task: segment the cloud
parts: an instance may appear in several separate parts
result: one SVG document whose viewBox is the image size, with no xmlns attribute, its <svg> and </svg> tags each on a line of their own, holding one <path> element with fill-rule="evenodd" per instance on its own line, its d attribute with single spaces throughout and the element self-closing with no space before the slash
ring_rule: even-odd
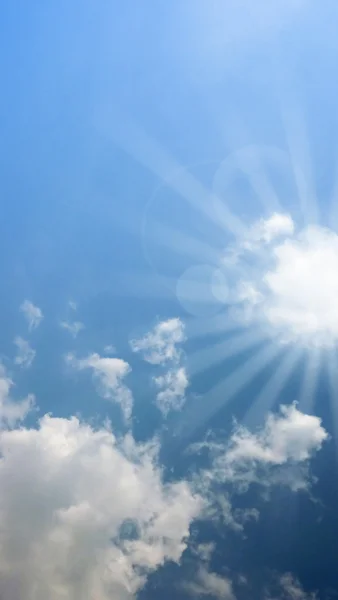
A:
<svg viewBox="0 0 338 600">
<path fill-rule="evenodd" d="M 164 416 L 166 416 L 170 410 L 180 410 L 185 402 L 185 392 L 189 384 L 185 368 L 183 367 L 169 369 L 165 374 L 154 378 L 155 385 L 162 390 L 157 394 L 156 403 Z"/>
<path fill-rule="evenodd" d="M 173 318 L 159 323 L 141 339 L 131 341 L 131 347 L 134 352 L 140 352 L 145 360 L 154 365 L 169 367 L 165 372 L 158 376 L 153 377 L 154 384 L 160 389 L 156 397 L 156 404 L 165 417 L 170 410 L 180 410 L 185 402 L 185 391 L 189 384 L 185 368 L 180 363 L 182 356 L 182 352 L 178 346 L 185 340 L 184 325 L 182 321 L 178 318 Z"/>
<path fill-rule="evenodd" d="M 331 230 L 317 226 L 309 226 L 297 233 L 290 216 L 275 214 L 269 219 L 259 221 L 253 225 L 247 239 L 241 241 L 236 249 L 232 248 L 225 254 L 226 276 L 229 281 L 232 291 L 227 300 L 234 305 L 233 315 L 238 319 L 248 322 L 256 321 L 267 327 L 270 332 L 280 337 L 283 342 L 296 341 L 307 345 L 328 346 L 338 341 L 338 306 L 336 300 L 338 296 L 338 235 Z M 265 248 L 268 242 L 270 251 Z M 227 260 L 228 254 L 232 261 Z"/>
<path fill-rule="evenodd" d="M 185 481 L 164 484 L 157 463 L 158 448 L 155 443 L 143 445 L 137 444 L 130 435 L 117 440 L 109 429 L 94 430 L 74 417 L 67 419 L 44 416 L 36 429 L 22 428 L 0 433 L 0 596 L 9 600 L 52 600 L 80 598 L 84 600 L 126 600 L 131 599 L 144 584 L 149 574 L 167 561 L 179 562 L 186 547 L 191 522 L 199 515 L 202 503 Z"/>
<path fill-rule="evenodd" d="M 293 235 L 295 227 L 291 215 L 278 213 L 273 213 L 268 219 L 261 219 L 252 226 L 249 230 L 248 237 L 243 242 L 243 247 L 248 250 L 254 249 L 258 245 L 263 244 L 267 245 L 278 238 Z"/>
<path fill-rule="evenodd" d="M 321 343 L 338 338 L 338 307 L 336 302 L 338 291 L 338 236 L 334 232 L 317 227 L 309 227 L 296 238 L 274 248 L 275 267 L 265 274 L 263 280 L 267 289 L 268 298 L 264 309 L 267 319 L 272 325 L 292 331 L 293 335 L 300 337 L 308 336 Z"/>
<path fill-rule="evenodd" d="M 75 338 L 76 338 L 79 332 L 85 328 L 83 327 L 85 327 L 83 323 L 78 321 L 70 322 L 72 321 L 62 321 L 60 324 L 61 327 L 66 330 Z"/>
<path fill-rule="evenodd" d="M 20 310 L 24 315 L 28 323 L 29 330 L 31 331 L 37 328 L 41 322 L 43 318 L 43 314 L 40 308 L 28 300 L 25 300 L 20 307 Z"/>
<path fill-rule="evenodd" d="M 90 369 L 93 373 L 95 378 L 99 384 L 99 392 L 104 398 L 119 403 L 125 419 L 128 420 L 131 416 L 133 401 L 131 391 L 123 383 L 123 379 L 131 370 L 129 364 L 125 361 L 119 358 L 103 357 L 96 353 L 94 353 L 83 359 L 77 359 L 71 354 L 67 355 L 66 359 L 68 363 L 78 370 Z"/>
<path fill-rule="evenodd" d="M 231 501 L 231 493 L 245 493 L 253 483 L 266 490 L 275 485 L 287 486 L 292 491 L 307 490 L 309 486 L 309 460 L 322 446 L 329 436 L 321 424 L 321 420 L 317 417 L 300 412 L 295 405 L 281 407 L 279 414 L 269 414 L 264 425 L 258 432 L 254 433 L 239 425 L 226 443 L 209 440 L 192 446 L 192 451 L 208 451 L 210 459 L 211 466 L 195 478 L 195 484 L 202 494 L 209 499 L 208 515 L 216 517 L 219 513 L 225 522 L 234 529 L 242 529 L 244 522 L 252 518 L 257 519 L 258 511 L 249 509 L 234 512 Z"/>
<path fill-rule="evenodd" d="M 68 305 L 71 310 L 76 311 L 77 309 L 77 303 L 75 301 L 71 300 L 69 300 Z"/>
<path fill-rule="evenodd" d="M 8 376 L 4 367 L 0 364 L 0 429 L 4 427 L 14 427 L 18 422 L 22 422 L 26 417 L 29 412 L 33 409 L 35 400 L 33 395 L 29 395 L 24 399 L 20 401 L 14 401 L 10 396 L 10 391 L 13 386 L 13 381 Z"/>
<path fill-rule="evenodd" d="M 179 318 L 173 318 L 159 323 L 148 333 L 144 337 L 139 339 L 135 339 L 131 341 L 131 347 L 133 351 L 141 353 L 144 359 L 151 364 L 163 364 L 169 361 L 178 360 L 180 356 L 180 351 L 176 346 L 184 341 L 184 325 Z"/>
<path fill-rule="evenodd" d="M 114 345 L 110 344 L 109 344 L 104 347 L 104 353 L 107 354 L 114 354 L 116 353 L 116 349 Z"/>
<path fill-rule="evenodd" d="M 32 364 L 34 360 L 36 353 L 34 349 L 30 345 L 28 341 L 24 339 L 18 336 L 14 339 L 14 343 L 17 348 L 17 354 L 15 358 L 15 364 L 16 364 L 22 367 L 29 368 Z"/>
<path fill-rule="evenodd" d="M 279 414 L 271 414 L 267 417 L 264 428 L 255 435 L 243 427 L 239 427 L 236 432 L 232 435 L 226 455 L 226 463 L 230 469 L 242 469 L 244 465 L 251 464 L 280 465 L 290 461 L 307 461 L 313 453 L 319 450 L 328 436 L 321 424 L 319 417 L 302 413 L 297 409 L 296 404 L 282 406 Z"/>
<path fill-rule="evenodd" d="M 208 543 L 202 543 L 198 544 L 195 546 L 191 545 L 190 549 L 193 554 L 198 557 L 201 561 L 206 562 L 210 562 L 211 557 L 213 553 L 215 550 L 215 545 L 212 541 Z"/>
<path fill-rule="evenodd" d="M 199 568 L 195 577 L 195 581 L 184 584 L 184 588 L 187 592 L 195 597 L 208 596 L 222 600 L 235 600 L 231 581 L 227 578 L 213 572 L 211 572 L 204 566 Z"/>
<path fill-rule="evenodd" d="M 265 597 L 266 600 L 316 600 L 317 596 L 314 592 L 307 593 L 303 588 L 297 578 L 290 573 L 286 573 L 280 577 L 276 585 L 274 586 L 276 590 L 271 592 L 271 591 L 266 592 Z"/>
</svg>

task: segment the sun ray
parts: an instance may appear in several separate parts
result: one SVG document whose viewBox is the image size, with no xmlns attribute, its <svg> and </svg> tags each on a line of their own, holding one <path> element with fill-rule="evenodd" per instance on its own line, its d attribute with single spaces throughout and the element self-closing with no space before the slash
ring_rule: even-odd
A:
<svg viewBox="0 0 338 600">
<path fill-rule="evenodd" d="M 282 212 L 282 208 L 277 195 L 266 174 L 259 154 L 259 147 L 248 145 L 232 154 L 223 161 L 218 171 L 217 177 L 222 179 L 222 184 L 230 182 L 235 173 L 239 171 L 246 175 L 253 190 L 263 205 L 269 212 Z"/>
<path fill-rule="evenodd" d="M 189 361 L 189 373 L 192 377 L 209 369 L 218 365 L 228 358 L 233 357 L 263 342 L 266 338 L 260 329 L 249 330 L 245 330 L 219 343 L 214 344 L 206 348 L 203 348 L 191 354 Z"/>
<path fill-rule="evenodd" d="M 311 224 L 318 224 L 319 220 L 319 213 L 312 173 L 313 173 L 312 163 L 309 150 L 309 145 L 306 127 L 303 116 L 295 103 L 291 99 L 286 91 L 284 86 L 283 90 L 280 94 L 280 99 L 282 118 L 285 130 L 286 138 L 291 160 L 302 213 L 306 225 Z M 293 87 L 288 86 L 288 89 L 295 89 Z"/>
<path fill-rule="evenodd" d="M 329 225 L 337 234 L 338 230 L 338 164 L 336 168 L 335 180 L 333 186 L 332 196 L 329 208 L 329 213 L 328 217 Z"/>
<path fill-rule="evenodd" d="M 254 428 L 262 423 L 266 415 L 273 407 L 288 379 L 297 366 L 302 355 L 302 350 L 296 347 L 290 350 L 286 350 L 284 355 L 281 359 L 276 369 L 270 378 L 266 383 L 258 396 L 251 405 L 244 418 L 244 424 L 250 428 Z"/>
<path fill-rule="evenodd" d="M 298 405 L 301 411 L 307 414 L 313 414 L 314 410 L 315 395 L 317 390 L 319 374 L 321 366 L 322 353 L 320 348 L 316 347 L 312 349 L 307 358 L 304 367 L 304 371 L 303 378 L 300 390 Z"/>
<path fill-rule="evenodd" d="M 183 198 L 195 209 L 199 211 L 216 224 L 227 230 L 236 236 L 242 236 L 245 232 L 246 228 L 240 219 L 229 210 L 211 191 L 207 189 L 186 169 L 181 166 L 160 144 L 152 138 L 137 124 L 114 106 L 114 113 L 110 113 L 109 118 L 106 114 L 105 127 L 105 134 L 107 134 L 107 120 L 109 120 L 110 134 L 116 143 L 141 164 L 150 170 Z M 222 206 L 222 223 L 219 216 L 215 211 L 215 203 Z"/>
<path fill-rule="evenodd" d="M 240 329 L 242 325 L 223 312 L 222 313 L 207 319 L 188 319 L 186 326 L 186 332 L 189 340 L 195 340 L 202 337 L 206 337 L 212 335 L 218 335 L 227 333 Z"/>
<path fill-rule="evenodd" d="M 145 273 L 142 274 L 138 273 L 129 272 L 115 275 L 114 287 L 113 292 L 115 296 L 122 297 L 132 297 L 136 296 L 142 298 L 161 298 L 174 299 L 177 282 L 176 277 L 170 277 Z"/>
<path fill-rule="evenodd" d="M 333 430 L 334 435 L 336 444 L 337 454 L 338 452 L 338 358 L 336 348 L 335 350 L 329 351 L 325 354 L 325 363 L 327 366 L 328 381 L 330 396 L 330 400 L 332 420 Z"/>
<path fill-rule="evenodd" d="M 152 234 L 153 240 L 157 242 L 159 246 L 170 248 L 173 253 L 176 254 L 192 258 L 204 264 L 208 263 L 219 266 L 222 258 L 221 250 L 218 251 L 209 244 L 193 237 L 176 229 L 169 227 L 163 223 L 157 223 L 152 223 Z"/>
<path fill-rule="evenodd" d="M 258 373 L 275 359 L 281 351 L 281 346 L 276 343 L 270 342 L 254 354 L 209 391 L 199 403 L 194 402 L 181 416 L 181 421 L 178 426 L 176 436 L 187 439 L 192 437 L 196 431 L 204 424 L 207 424 L 210 420 L 218 411 L 226 406 L 242 389 L 246 388 Z"/>
</svg>

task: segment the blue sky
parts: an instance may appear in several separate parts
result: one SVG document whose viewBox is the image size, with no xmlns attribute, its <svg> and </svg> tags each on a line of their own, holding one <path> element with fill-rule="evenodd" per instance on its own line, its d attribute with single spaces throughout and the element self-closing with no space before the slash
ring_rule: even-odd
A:
<svg viewBox="0 0 338 600">
<path fill-rule="evenodd" d="M 6 600 L 142 598 L 290 599 L 333 598 L 337 597 L 337 413 L 338 269 L 336 64 L 338 55 L 336 2 L 308 0 L 237 0 L 158 0 L 114 2 L 14 2 L 3 7 L 0 22 L 1 117 L 0 174 L 2 219 L 1 226 L 0 519 L 10 525 L 0 537 L 0 593 Z"/>
</svg>

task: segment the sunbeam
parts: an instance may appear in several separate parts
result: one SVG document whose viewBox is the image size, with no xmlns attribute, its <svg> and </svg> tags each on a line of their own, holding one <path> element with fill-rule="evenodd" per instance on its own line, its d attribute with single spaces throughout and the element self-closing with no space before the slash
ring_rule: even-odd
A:
<svg viewBox="0 0 338 600">
<path fill-rule="evenodd" d="M 152 138 L 138 125 L 114 106 L 114 111 L 110 111 L 110 116 L 106 116 L 104 124 L 105 136 L 109 128 L 111 138 L 132 157 L 155 174 L 190 204 L 195 209 L 199 211 L 214 223 L 237 236 L 244 235 L 245 227 L 241 220 L 236 216 L 213 194 L 208 190 L 190 173 L 177 162 L 160 144 Z M 215 212 L 215 204 L 221 208 L 222 217 Z"/>
<path fill-rule="evenodd" d="M 337 366 L 338 362 L 337 357 L 337 351 L 326 352 L 325 358 L 325 362 L 327 366 L 328 380 L 329 387 L 330 393 L 330 403 L 332 420 L 333 430 L 336 446 L 336 451 L 338 456 L 338 373 Z"/>
<path fill-rule="evenodd" d="M 338 232 L 338 165 L 336 165 L 335 176 L 331 198 L 329 209 L 328 221 L 331 228 L 336 232 Z"/>
<path fill-rule="evenodd" d="M 287 143 L 290 154 L 301 209 L 305 225 L 314 224 L 319 224 L 319 211 L 313 179 L 313 170 L 309 144 L 304 118 L 295 101 L 291 99 L 286 89 L 295 89 L 295 85 L 291 87 L 289 81 L 285 81 L 282 90 L 279 85 L 279 90 L 281 111 Z"/>
<path fill-rule="evenodd" d="M 208 318 L 200 319 L 192 318 L 186 321 L 186 327 L 187 335 L 190 340 L 195 340 L 213 335 L 222 335 L 242 328 L 240 325 L 223 311 L 221 314 Z"/>
<path fill-rule="evenodd" d="M 221 257 L 221 250 L 217 250 L 208 243 L 193 237 L 187 233 L 170 227 L 164 223 L 154 222 L 151 225 L 151 236 L 153 240 L 158 246 L 171 249 L 172 253 L 192 258 L 199 262 L 208 263 L 219 265 Z"/>
<path fill-rule="evenodd" d="M 302 355 L 302 350 L 298 347 L 287 349 L 284 355 L 280 360 L 276 369 L 270 378 L 266 383 L 257 397 L 252 403 L 243 420 L 245 425 L 251 428 L 261 425 L 268 412 L 272 410 L 275 403 L 280 395 L 282 390 L 286 384 L 288 379 L 296 368 Z"/>
<path fill-rule="evenodd" d="M 230 185 L 233 180 L 235 180 L 239 172 L 246 176 L 252 189 L 264 208 L 268 213 L 277 212 L 281 212 L 282 209 L 276 192 L 270 182 L 267 174 L 261 161 L 265 158 L 271 159 L 278 151 L 274 148 L 265 147 L 261 148 L 253 145 L 249 145 L 231 154 L 231 155 L 222 162 L 215 176 L 214 183 L 214 188 L 219 195 L 223 192 L 222 196 L 226 196 L 226 190 Z"/>
<path fill-rule="evenodd" d="M 203 403 L 199 402 L 197 407 L 196 403 L 191 404 L 188 410 L 182 414 L 181 422 L 178 424 L 177 435 L 186 439 L 191 438 L 194 434 L 203 424 L 206 426 L 210 420 L 216 413 L 227 405 L 243 389 L 247 387 L 254 378 L 261 370 L 267 366 L 281 353 L 282 349 L 280 345 L 270 342 L 262 348 L 223 379 L 210 390 L 203 399 Z"/>
<path fill-rule="evenodd" d="M 202 349 L 195 352 L 190 355 L 189 366 L 189 372 L 192 377 L 207 370 L 220 364 L 227 358 L 234 357 L 243 352 L 260 344 L 268 338 L 266 337 L 260 329 L 251 329 L 248 331 L 246 330 L 221 342 Z"/>
<path fill-rule="evenodd" d="M 321 348 L 315 347 L 307 354 L 304 366 L 304 371 L 299 396 L 299 410 L 308 414 L 314 414 L 314 409 L 315 397 L 318 384 L 318 380 L 322 362 L 322 352 Z"/>
</svg>

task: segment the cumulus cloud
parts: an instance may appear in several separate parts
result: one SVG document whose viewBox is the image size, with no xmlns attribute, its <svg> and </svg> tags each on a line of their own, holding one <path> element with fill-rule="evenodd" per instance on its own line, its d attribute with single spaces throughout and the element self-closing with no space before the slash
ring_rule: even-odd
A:
<svg viewBox="0 0 338 600">
<path fill-rule="evenodd" d="M 195 597 L 207 596 L 215 598 L 219 600 L 235 600 L 231 582 L 229 579 L 218 574 L 210 571 L 205 566 L 199 568 L 193 582 L 187 582 L 184 586 L 185 590 Z"/>
<path fill-rule="evenodd" d="M 20 310 L 24 315 L 27 321 L 29 330 L 31 331 L 37 328 L 41 322 L 43 318 L 43 314 L 40 308 L 32 303 L 32 302 L 26 299 L 20 306 Z"/>
<path fill-rule="evenodd" d="M 28 341 L 24 339 L 18 336 L 14 339 L 14 343 L 17 348 L 17 354 L 15 358 L 15 364 L 16 364 L 22 367 L 29 368 L 32 364 L 34 360 L 36 353 L 34 349 L 30 345 Z"/>
<path fill-rule="evenodd" d="M 184 341 L 184 325 L 179 318 L 173 318 L 159 323 L 148 333 L 144 337 L 139 339 L 135 339 L 131 341 L 131 347 L 133 351 L 141 353 L 144 359 L 151 364 L 163 364 L 169 361 L 178 360 L 180 355 L 180 351 L 176 346 Z"/>
<path fill-rule="evenodd" d="M 268 218 L 259 220 L 249 229 L 248 236 L 243 242 L 243 247 L 249 250 L 254 249 L 256 245 L 265 244 L 265 245 L 269 244 L 277 238 L 288 236 L 293 234 L 295 228 L 294 223 L 290 215 L 279 213 L 274 213 Z"/>
<path fill-rule="evenodd" d="M 279 414 L 268 414 L 264 428 L 256 434 L 250 432 L 244 427 L 239 427 L 231 437 L 226 456 L 226 463 L 230 469 L 238 469 L 249 463 L 259 463 L 269 465 L 280 465 L 290 460 L 300 462 L 308 460 L 314 452 L 318 451 L 327 438 L 327 434 L 322 426 L 319 417 L 302 413 L 297 409 L 296 404 L 288 406 L 282 406 Z"/>
<path fill-rule="evenodd" d="M 64 329 L 68 331 L 74 338 L 76 338 L 79 332 L 84 329 L 84 325 L 82 322 L 78 321 L 61 321 L 60 326 Z"/>
<path fill-rule="evenodd" d="M 124 416 L 127 421 L 131 417 L 133 401 L 132 394 L 128 387 L 124 385 L 123 380 L 131 369 L 127 362 L 119 358 L 103 357 L 96 353 L 94 353 L 83 359 L 78 359 L 72 354 L 67 355 L 66 359 L 68 363 L 78 370 L 83 370 L 88 369 L 92 371 L 95 379 L 98 383 L 98 388 L 99 392 L 104 398 L 119 403 Z"/>
<path fill-rule="evenodd" d="M 338 341 L 338 306 L 336 300 L 338 293 L 338 235 L 331 230 L 317 226 L 310 226 L 298 232 L 290 216 L 274 214 L 271 218 L 259 221 L 252 226 L 252 234 L 238 245 L 237 252 L 231 248 L 231 256 L 236 253 L 236 261 L 226 261 L 227 271 L 226 276 L 229 280 L 232 291 L 227 300 L 236 307 L 232 314 L 246 322 L 255 320 L 268 327 L 269 331 L 279 336 L 283 342 L 298 341 L 307 345 L 328 346 Z M 266 244 L 270 244 L 267 252 Z"/>
<path fill-rule="evenodd" d="M 155 443 L 144 445 L 137 444 L 130 435 L 118 440 L 109 429 L 94 430 L 74 417 L 67 419 L 44 416 L 36 429 L 22 428 L 0 433 L 0 596 L 9 600 L 71 600 L 75 598 L 105 600 L 129 600 L 145 584 L 148 574 L 169 560 L 179 562 L 186 547 L 191 522 L 200 514 L 202 502 L 185 481 L 164 484 L 157 463 L 158 448 Z"/>
<path fill-rule="evenodd" d="M 155 385 L 161 389 L 156 398 L 156 404 L 164 416 L 166 416 L 170 410 L 180 410 L 185 402 L 185 392 L 189 384 L 185 368 L 183 367 L 169 369 L 165 374 L 154 378 Z"/>
<path fill-rule="evenodd" d="M 13 382 L 7 374 L 5 368 L 0 363 L 0 428 L 5 427 L 14 427 L 19 422 L 23 421 L 34 406 L 34 395 L 29 395 L 24 399 L 20 401 L 15 401 L 10 395 L 11 388 L 13 387 Z"/>
<path fill-rule="evenodd" d="M 266 315 L 271 324 L 283 328 L 287 327 L 295 335 L 300 337 L 309 336 L 321 343 L 338 338 L 338 308 L 337 304 L 338 284 L 338 237 L 336 233 L 317 227 L 309 227 L 296 238 L 274 248 L 275 266 L 264 275 L 264 283 L 267 289 L 269 298 L 265 308 Z"/>
<path fill-rule="evenodd" d="M 309 486 L 309 460 L 321 447 L 328 436 L 318 417 L 302 413 L 295 405 L 281 407 L 280 414 L 269 414 L 263 427 L 254 434 L 242 426 L 238 426 L 227 443 L 208 440 L 191 448 L 195 451 L 206 451 L 210 454 L 211 466 L 196 478 L 196 484 L 210 500 L 210 514 L 220 513 L 227 524 L 236 529 L 241 529 L 246 520 L 259 517 L 256 510 L 233 511 L 230 496 L 234 490 L 238 493 L 245 493 L 252 484 L 257 484 L 266 490 L 275 485 L 288 486 L 292 491 L 307 490 Z"/>
</svg>

